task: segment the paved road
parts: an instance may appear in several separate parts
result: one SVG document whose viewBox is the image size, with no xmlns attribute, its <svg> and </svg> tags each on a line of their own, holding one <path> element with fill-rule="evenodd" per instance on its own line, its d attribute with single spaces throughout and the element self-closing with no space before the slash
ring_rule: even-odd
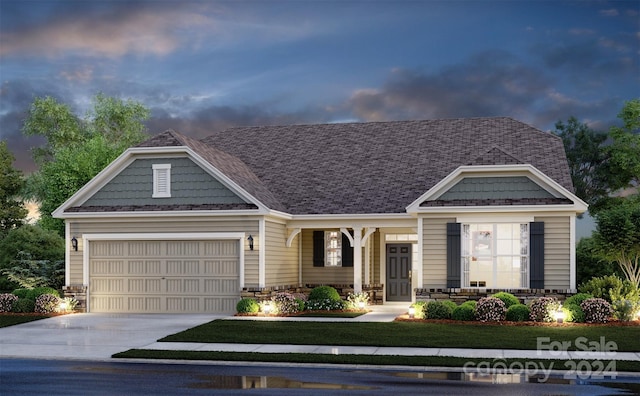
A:
<svg viewBox="0 0 640 396">
<path fill-rule="evenodd" d="M 492 396 L 511 395 L 595 395 L 637 394 L 640 390 L 640 378 L 622 378 L 604 381 L 604 385 L 582 383 L 553 377 L 546 383 L 538 383 L 536 379 L 515 375 L 491 376 L 477 376 L 454 372 L 397 371 L 386 369 L 362 369 L 264 366 L 256 365 L 196 365 L 110 362 L 1 359 L 0 364 L 0 394 L 7 395 L 42 394 L 67 396 L 77 394 L 106 395 L 174 395 L 182 394 L 265 395 L 389 395 L 422 394 Z"/>
</svg>

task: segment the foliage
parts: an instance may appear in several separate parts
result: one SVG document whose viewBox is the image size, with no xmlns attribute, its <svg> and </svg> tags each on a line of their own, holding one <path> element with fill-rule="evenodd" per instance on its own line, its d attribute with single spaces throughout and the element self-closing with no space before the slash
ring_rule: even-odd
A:
<svg viewBox="0 0 640 396">
<path fill-rule="evenodd" d="M 638 304 L 630 300 L 626 300 L 617 300 L 612 304 L 612 308 L 614 312 L 614 317 L 619 320 L 624 321 L 630 321 L 634 320 L 637 315 L 638 309 Z"/>
<path fill-rule="evenodd" d="M 519 299 L 512 294 L 511 293 L 503 292 L 499 292 L 495 294 L 492 296 L 503 301 L 507 310 L 510 306 L 515 305 L 520 303 Z"/>
<path fill-rule="evenodd" d="M 19 298 L 19 299 L 15 301 L 12 307 L 12 312 L 17 313 L 31 313 L 35 311 L 35 301 L 30 299 L 24 298 Z"/>
<path fill-rule="evenodd" d="M 330 286 L 318 286 L 311 290 L 308 300 L 325 300 L 338 301 L 342 299 L 336 289 Z"/>
<path fill-rule="evenodd" d="M 636 312 L 640 311 L 640 289 L 631 284 L 627 279 L 618 287 L 610 289 L 611 304 L 614 310 L 614 315 L 617 319 L 627 321 L 632 320 L 632 317 L 636 315 Z"/>
<path fill-rule="evenodd" d="M 60 298 L 52 294 L 41 294 L 35 301 L 35 312 L 45 314 L 57 312 L 60 304 L 61 300 Z"/>
<path fill-rule="evenodd" d="M 59 103 L 53 98 L 36 98 L 32 104 L 23 126 L 23 134 L 28 135 L 38 135 L 46 137 L 46 144 L 33 152 L 34 159 L 40 166 L 39 170 L 30 175 L 27 179 L 26 195 L 39 202 L 41 215 L 40 224 L 43 228 L 55 231 L 64 236 L 64 224 L 62 220 L 52 218 L 51 213 L 127 148 L 139 143 L 145 139 L 143 122 L 149 115 L 149 111 L 140 104 L 132 101 L 124 101 L 99 94 L 93 99 L 93 108 L 82 121 L 72 114 L 68 106 Z"/>
<path fill-rule="evenodd" d="M 12 294 L 16 295 L 17 297 L 21 299 L 26 298 L 30 290 L 31 289 L 25 288 L 20 288 L 12 291 Z"/>
<path fill-rule="evenodd" d="M 9 293 L 3 293 L 5 294 L 0 294 L 0 312 L 11 312 L 13 305 L 18 299 L 18 297 L 13 294 Z"/>
<path fill-rule="evenodd" d="M 32 299 L 30 300 L 36 301 L 38 297 L 45 294 L 49 294 L 53 295 L 57 297 L 61 297 L 58 291 L 57 290 L 50 287 L 35 287 L 37 288 L 30 289 L 26 296 L 27 299 Z"/>
<path fill-rule="evenodd" d="M 345 308 L 345 304 L 343 300 L 321 299 L 310 299 L 306 302 L 305 307 L 307 310 L 316 311 L 322 310 L 326 311 L 337 310 L 341 310 Z"/>
<path fill-rule="evenodd" d="M 418 301 L 414 303 L 413 302 L 412 306 L 414 309 L 414 317 L 417 319 L 425 319 L 425 310 L 427 303 L 426 301 Z"/>
<path fill-rule="evenodd" d="M 462 305 L 467 305 L 474 309 L 475 310 L 477 303 L 477 301 L 472 300 L 468 300 L 461 304 Z"/>
<path fill-rule="evenodd" d="M 623 280 L 614 275 L 608 275 L 610 276 L 596 277 L 591 279 L 585 283 L 580 285 L 578 289 L 580 293 L 586 293 L 598 298 L 603 298 L 609 302 L 613 302 L 610 295 L 610 290 L 620 290 L 624 287 Z"/>
<path fill-rule="evenodd" d="M 273 314 L 282 314 L 284 315 L 298 312 L 299 308 L 298 302 L 296 301 L 296 297 L 290 293 L 286 292 L 277 293 L 272 299 L 274 308 Z"/>
<path fill-rule="evenodd" d="M 64 260 L 48 261 L 50 260 L 32 260 L 30 253 L 20 252 L 17 259 L 12 262 L 9 268 L 2 270 L 2 273 L 11 281 L 17 283 L 20 287 L 24 287 L 28 288 L 50 286 L 56 289 L 60 289 L 64 284 Z"/>
<path fill-rule="evenodd" d="M 452 319 L 456 320 L 465 321 L 473 321 L 475 318 L 474 310 L 475 310 L 473 306 L 468 304 L 464 303 L 454 309 L 452 313 Z"/>
<path fill-rule="evenodd" d="M 585 315 L 585 322 L 590 323 L 606 323 L 613 314 L 613 309 L 609 303 L 605 300 L 601 298 L 593 298 L 585 300 L 581 303 L 581 307 Z"/>
<path fill-rule="evenodd" d="M 640 127 L 640 99 L 634 99 L 625 103 L 618 117 L 623 125 L 611 127 L 608 133 L 595 132 L 572 116 L 565 125 L 561 120 L 556 125 L 556 132 L 562 139 L 569 164 L 572 180 L 576 190 L 576 194 L 590 205 L 590 213 L 597 213 L 600 209 L 609 205 L 610 195 L 615 192 L 624 188 L 638 186 L 640 182 L 640 135 L 638 131 Z"/>
<path fill-rule="evenodd" d="M 619 205 L 602 210 L 596 214 L 597 228 L 594 235 L 600 255 L 611 262 L 617 262 L 625 276 L 636 288 L 640 287 L 640 193 L 635 196 L 626 199 Z"/>
<path fill-rule="evenodd" d="M 506 314 L 506 308 L 505 303 L 501 300 L 497 298 L 493 297 L 482 297 L 477 303 L 475 311 L 475 315 L 476 319 L 482 322 L 493 321 L 501 321 L 505 320 Z"/>
<path fill-rule="evenodd" d="M 587 124 L 579 122 L 575 117 L 570 117 L 566 124 L 560 120 L 555 124 L 556 132 L 562 140 L 568 160 L 571 178 L 575 189 L 576 195 L 591 205 L 607 195 L 611 189 L 608 182 L 609 170 L 607 166 L 603 166 L 606 162 L 606 154 L 603 147 L 608 135 L 602 132 L 597 132 L 591 129 Z"/>
<path fill-rule="evenodd" d="M 537 322 L 553 322 L 556 320 L 555 317 L 557 311 L 561 310 L 562 305 L 556 298 L 550 297 L 541 297 L 532 301 L 529 307 L 531 312 L 530 313 L 530 320 Z"/>
<path fill-rule="evenodd" d="M 360 292 L 358 293 L 349 293 L 347 297 L 346 304 L 347 309 L 360 310 L 361 302 L 365 308 L 369 302 L 369 294 L 366 292 Z"/>
<path fill-rule="evenodd" d="M 5 141 L 0 141 L 0 238 L 4 237 L 8 231 L 22 225 L 27 215 L 27 211 L 22 203 L 18 198 L 21 190 L 24 184 L 24 180 L 21 172 L 13 167 L 14 156 L 10 152 Z"/>
<path fill-rule="evenodd" d="M 45 230 L 37 226 L 26 224 L 21 227 L 11 230 L 4 239 L 0 240 L 0 268 L 5 268 L 14 260 L 18 257 L 18 253 L 22 251 L 29 253 L 34 260 L 63 260 L 65 251 L 65 240 L 56 233 Z"/>
<path fill-rule="evenodd" d="M 452 314 L 452 310 L 450 306 L 440 301 L 429 301 L 426 305 L 424 309 L 425 311 L 425 315 L 426 319 L 450 319 Z"/>
<path fill-rule="evenodd" d="M 594 277 L 601 277 L 611 275 L 623 275 L 618 265 L 602 258 L 598 251 L 598 246 L 594 237 L 589 237 L 587 238 L 582 238 L 578 243 L 576 247 L 576 270 L 577 284 L 580 285 L 588 281 Z"/>
<path fill-rule="evenodd" d="M 450 308 L 451 312 L 458 306 L 454 301 L 449 300 L 446 300 L 442 301 L 442 303 Z"/>
<path fill-rule="evenodd" d="M 528 321 L 530 317 L 530 311 L 529 307 L 523 304 L 518 303 L 509 306 L 506 313 L 506 320 L 511 321 L 520 322 L 524 321 Z"/>
<path fill-rule="evenodd" d="M 242 298 L 236 305 L 236 312 L 241 314 L 246 313 L 258 313 L 260 308 L 256 300 L 252 298 Z"/>
<path fill-rule="evenodd" d="M 578 293 L 574 295 L 569 297 L 564 301 L 563 305 L 563 309 L 565 312 L 565 320 L 568 322 L 583 323 L 585 320 L 585 315 L 580 305 L 584 301 L 588 299 L 593 298 L 593 295 L 586 293 Z"/>
</svg>

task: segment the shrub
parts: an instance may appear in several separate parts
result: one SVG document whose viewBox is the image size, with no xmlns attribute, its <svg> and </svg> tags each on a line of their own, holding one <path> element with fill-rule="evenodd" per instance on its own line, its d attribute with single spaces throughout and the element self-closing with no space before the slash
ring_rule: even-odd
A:
<svg viewBox="0 0 640 396">
<path fill-rule="evenodd" d="M 275 295 L 272 300 L 273 300 L 275 308 L 273 313 L 282 314 L 290 314 L 298 312 L 299 305 L 298 304 L 295 297 L 291 293 L 285 292 L 280 292 Z"/>
<path fill-rule="evenodd" d="M 594 296 L 588 293 L 578 293 L 574 295 L 569 297 L 564 301 L 563 305 L 566 306 L 574 304 L 579 306 L 584 300 L 591 298 L 595 297 Z"/>
<path fill-rule="evenodd" d="M 497 298 L 493 297 L 484 297 L 479 300 L 476 306 L 475 313 L 476 319 L 482 322 L 493 321 L 502 321 L 505 319 L 506 311 L 505 303 L 501 300 Z"/>
<path fill-rule="evenodd" d="M 237 313 L 243 314 L 248 313 L 258 313 L 260 308 L 259 305 L 255 299 L 251 298 L 243 298 L 237 303 L 236 308 Z"/>
<path fill-rule="evenodd" d="M 12 295 L 13 294 L 19 298 L 22 299 L 27 298 L 27 295 L 30 289 L 24 288 L 20 288 L 12 291 Z"/>
<path fill-rule="evenodd" d="M 526 305 L 518 303 L 513 305 L 509 306 L 506 312 L 506 320 L 511 321 L 520 322 L 524 321 L 528 321 L 530 316 L 530 309 Z"/>
<path fill-rule="evenodd" d="M 12 312 L 17 313 L 31 313 L 35 311 L 35 302 L 32 300 L 24 298 L 19 298 L 19 299 L 15 301 L 12 307 Z"/>
<path fill-rule="evenodd" d="M 336 289 L 330 286 L 318 286 L 311 290 L 309 297 L 309 300 L 324 300 L 339 301 L 342 299 Z"/>
<path fill-rule="evenodd" d="M 11 312 L 12 310 L 13 304 L 19 299 L 16 295 L 8 293 L 3 293 L 5 294 L 0 294 L 0 312 Z"/>
<path fill-rule="evenodd" d="M 36 298 L 35 305 L 35 312 L 42 313 L 46 314 L 49 313 L 57 312 L 60 302 L 60 298 L 58 296 L 51 294 L 43 294 Z"/>
<path fill-rule="evenodd" d="M 611 303 L 612 301 L 610 294 L 611 289 L 620 290 L 624 288 L 624 283 L 622 279 L 615 275 L 608 275 L 610 276 L 595 277 L 579 286 L 579 292 L 591 294 L 594 298 L 601 298 Z"/>
<path fill-rule="evenodd" d="M 622 321 L 631 321 L 635 319 L 638 304 L 630 300 L 617 300 L 612 304 L 612 308 L 614 312 L 614 317 Z"/>
<path fill-rule="evenodd" d="M 345 308 L 345 303 L 341 300 L 335 300 L 327 299 L 321 300 L 313 299 L 315 300 L 309 299 L 305 304 L 307 310 L 324 310 L 328 311 L 335 310 L 341 310 Z"/>
<path fill-rule="evenodd" d="M 443 304 L 449 307 L 451 312 L 453 312 L 454 309 L 457 308 L 458 305 L 453 301 L 449 300 L 444 300 L 446 301 L 442 301 Z"/>
<path fill-rule="evenodd" d="M 305 309 L 306 301 L 303 299 L 299 298 L 295 298 L 295 301 L 298 306 L 298 311 L 304 311 Z"/>
<path fill-rule="evenodd" d="M 425 319 L 450 319 L 451 317 L 452 311 L 449 305 L 445 304 L 440 301 L 431 301 L 426 304 L 424 309 L 425 313 Z"/>
<path fill-rule="evenodd" d="M 347 309 L 360 310 L 360 304 L 363 303 L 365 307 L 368 305 L 369 299 L 369 294 L 366 292 L 360 292 L 358 293 L 350 293 L 347 297 L 346 305 Z"/>
<path fill-rule="evenodd" d="M 471 321 L 475 319 L 474 312 L 474 308 L 471 304 L 463 303 L 463 304 L 455 308 L 452 313 L 452 319 L 456 320 L 465 321 Z"/>
<path fill-rule="evenodd" d="M 573 304 L 563 305 L 563 311 L 565 311 L 565 316 L 566 316 L 565 320 L 568 322 L 580 323 L 584 323 L 585 319 L 585 315 L 580 305 L 575 303 L 571 303 Z"/>
<path fill-rule="evenodd" d="M 57 297 L 60 297 L 59 292 L 55 289 L 48 287 L 35 287 L 37 288 L 29 289 L 29 290 L 26 296 L 26 298 L 36 301 L 38 297 L 45 294 L 49 294 L 53 295 Z"/>
<path fill-rule="evenodd" d="M 537 322 L 553 322 L 556 320 L 555 317 L 556 312 L 561 309 L 561 305 L 559 301 L 555 298 L 549 297 L 541 297 L 532 301 L 530 305 L 530 320 Z"/>
<path fill-rule="evenodd" d="M 420 301 L 415 303 L 411 305 L 414 307 L 415 312 L 414 317 L 417 319 L 425 319 L 425 310 L 427 303 L 426 301 Z"/>
<path fill-rule="evenodd" d="M 585 322 L 590 323 L 606 323 L 609 319 L 613 313 L 613 309 L 609 303 L 605 300 L 601 298 L 592 298 L 586 300 L 581 303 L 581 307 L 585 315 Z"/>
<path fill-rule="evenodd" d="M 77 306 L 78 302 L 75 298 L 69 297 L 65 297 L 61 299 L 60 304 L 60 312 L 68 313 L 74 311 L 76 306 Z"/>
<path fill-rule="evenodd" d="M 462 305 L 466 305 L 471 307 L 471 308 L 475 310 L 477 303 L 477 301 L 473 300 L 468 300 L 461 304 Z"/>
<path fill-rule="evenodd" d="M 499 292 L 491 296 L 497 298 L 504 302 L 506 308 L 508 309 L 510 306 L 515 305 L 520 303 L 519 299 L 512 294 L 505 292 Z"/>
</svg>

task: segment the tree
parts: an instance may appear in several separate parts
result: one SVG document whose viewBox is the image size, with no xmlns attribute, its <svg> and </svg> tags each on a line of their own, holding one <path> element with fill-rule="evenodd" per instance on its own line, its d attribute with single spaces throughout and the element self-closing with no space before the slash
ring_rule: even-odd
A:
<svg viewBox="0 0 640 396">
<path fill-rule="evenodd" d="M 556 124 L 556 132 L 562 139 L 569 164 L 571 176 L 577 196 L 584 200 L 591 205 L 609 193 L 608 170 L 606 166 L 606 154 L 601 146 L 607 140 L 607 134 L 590 129 L 586 124 L 580 122 L 574 117 L 570 117 L 566 124 L 559 120 Z"/>
<path fill-rule="evenodd" d="M 73 120 L 79 120 L 70 114 L 67 107 L 50 98 L 34 101 L 23 129 L 24 133 L 37 135 L 40 130 L 47 140 L 45 146 L 34 152 L 34 158 L 40 161 L 40 168 L 27 179 L 26 194 L 40 203 L 40 224 L 44 229 L 53 230 L 64 236 L 64 224 L 62 220 L 52 218 L 51 213 L 125 150 L 147 138 L 143 122 L 149 115 L 148 109 L 134 101 L 124 101 L 99 94 L 94 98 L 93 107 L 82 120 L 77 123 L 77 130 L 69 132 L 59 127 L 61 125 L 76 128 Z"/>
<path fill-rule="evenodd" d="M 24 184 L 24 180 L 21 172 L 12 166 L 14 158 L 8 149 L 6 141 L 0 141 L 0 238 L 4 237 L 8 231 L 23 224 L 24 220 L 28 213 L 23 204 L 18 198 L 20 192 Z"/>
<path fill-rule="evenodd" d="M 599 248 L 596 241 L 592 236 L 587 238 L 582 238 L 578 243 L 576 249 L 576 258 L 577 276 L 576 283 L 579 285 L 584 283 L 595 277 L 601 277 L 611 275 L 622 275 L 621 271 L 616 263 L 603 259 L 599 252 Z"/>
<path fill-rule="evenodd" d="M 618 191 L 630 187 L 637 187 L 640 183 L 640 135 L 637 131 L 640 127 L 640 99 L 635 99 L 625 103 L 624 107 L 618 115 L 622 122 L 622 127 L 613 126 L 608 133 L 596 132 L 573 117 L 570 117 L 566 124 L 560 121 L 556 124 L 556 132 L 562 139 L 569 164 L 572 180 L 578 196 L 590 205 L 590 212 L 595 213 L 601 209 L 618 204 L 617 200 L 611 197 Z"/>
<path fill-rule="evenodd" d="M 596 216 L 597 226 L 594 236 L 600 255 L 611 262 L 617 262 L 625 276 L 636 288 L 640 287 L 640 193 L 625 200 L 621 204 L 601 210 Z"/>
</svg>

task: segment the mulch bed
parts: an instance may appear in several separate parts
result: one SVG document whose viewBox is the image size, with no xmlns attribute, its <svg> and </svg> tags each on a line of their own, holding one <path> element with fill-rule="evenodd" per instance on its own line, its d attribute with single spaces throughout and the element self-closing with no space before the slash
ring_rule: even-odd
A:
<svg viewBox="0 0 640 396">
<path fill-rule="evenodd" d="M 571 326 L 575 327 L 586 326 L 633 326 L 640 327 L 640 320 L 630 321 L 624 321 L 612 320 L 606 323 L 555 323 L 556 322 L 550 323 L 527 321 L 523 322 L 514 322 L 510 321 L 494 322 L 466 321 L 462 321 L 447 319 L 420 319 L 410 318 L 407 314 L 396 317 L 395 321 L 400 322 L 433 323 L 444 324 L 467 325 L 518 326 L 552 327 L 567 327 Z"/>
</svg>

